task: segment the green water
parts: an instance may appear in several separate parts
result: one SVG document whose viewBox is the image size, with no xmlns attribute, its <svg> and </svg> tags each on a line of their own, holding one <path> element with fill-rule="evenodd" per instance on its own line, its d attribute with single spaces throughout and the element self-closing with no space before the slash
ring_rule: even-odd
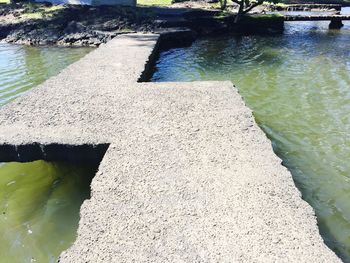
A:
<svg viewBox="0 0 350 263">
<path fill-rule="evenodd" d="M 281 36 L 256 36 L 209 38 L 196 41 L 191 47 L 175 49 L 162 53 L 156 67 L 157 70 L 153 77 L 153 81 L 232 80 L 249 107 L 253 109 L 256 120 L 272 141 L 275 151 L 283 160 L 284 165 L 290 169 L 296 184 L 301 191 L 304 199 L 312 205 L 317 214 L 320 230 L 327 244 L 342 257 L 345 262 L 350 262 L 350 23 L 346 21 L 346 25 L 341 31 L 328 31 L 328 23 L 320 22 L 295 22 L 287 24 L 285 34 Z"/>
<path fill-rule="evenodd" d="M 48 47 L 32 47 L 0 43 L 0 106 L 5 104 L 26 92 L 31 88 L 41 83 L 53 75 L 57 75 L 60 71 L 92 50 L 91 48 L 70 48 Z"/>
<path fill-rule="evenodd" d="M 79 209 L 83 201 L 90 196 L 90 183 L 95 171 L 94 167 L 76 165 L 64 163 L 50 163 L 42 161 L 36 161 L 29 163 L 8 163 L 0 165 L 0 256 L 0 262 L 22 263 L 27 262 L 56 262 L 57 258 L 62 251 L 68 248 L 75 239 L 76 231 L 79 220 Z"/>
<path fill-rule="evenodd" d="M 91 180 L 97 167 L 76 165 L 65 163 L 52 163 L 41 161 L 28 163 L 6 163 L 0 164 L 0 262 L 22 263 L 29 262 L 55 262 L 62 251 L 66 249 L 74 242 L 79 219 L 79 209 L 84 199 L 89 198 Z M 0 44 L 0 107 L 21 95 L 50 77 L 57 74 L 64 68 L 92 50 L 83 47 L 78 49 L 46 47 L 29 47 L 5 44 Z"/>
</svg>

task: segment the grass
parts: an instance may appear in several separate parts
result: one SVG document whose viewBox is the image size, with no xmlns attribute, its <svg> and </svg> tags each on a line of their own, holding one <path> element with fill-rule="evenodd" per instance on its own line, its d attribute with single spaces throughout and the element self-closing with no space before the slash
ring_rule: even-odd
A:
<svg viewBox="0 0 350 263">
<path fill-rule="evenodd" d="M 253 16 L 251 17 L 255 17 L 257 19 L 264 19 L 269 20 L 267 19 L 283 18 L 284 16 L 282 14 L 278 13 L 274 13 L 272 14 L 261 14 Z"/>
<path fill-rule="evenodd" d="M 21 16 L 22 18 L 31 19 L 41 19 L 47 17 L 51 17 L 55 12 L 64 8 L 64 6 L 62 5 L 54 5 L 50 7 L 47 7 L 40 5 L 29 3 L 24 12 Z"/>
<path fill-rule="evenodd" d="M 275 14 L 266 14 L 252 15 L 248 15 L 244 17 L 244 20 L 247 22 L 254 22 L 252 23 L 261 22 L 270 22 L 279 21 L 283 21 L 284 19 L 283 15 L 282 15 L 278 13 L 273 13 Z"/>
<path fill-rule="evenodd" d="M 20 17 L 20 18 L 27 19 L 40 19 L 53 16 L 55 12 L 64 8 L 66 8 L 62 5 L 53 5 L 49 7 L 46 6 L 40 3 L 28 2 L 23 4 L 23 12 L 21 12 Z M 9 4 L 11 0 L 0 0 L 0 4 Z"/>
<path fill-rule="evenodd" d="M 148 6 L 167 6 L 171 5 L 171 0 L 137 0 L 137 4 L 139 5 Z M 3 0 L 0 0 L 1 1 Z"/>
<path fill-rule="evenodd" d="M 219 19 L 224 19 L 228 17 L 228 16 L 232 16 L 232 13 L 225 11 L 221 11 L 214 16 L 215 18 L 221 20 Z"/>
<path fill-rule="evenodd" d="M 284 3 L 280 2 L 279 3 L 275 3 L 267 1 L 262 4 L 269 5 L 273 5 L 277 7 L 287 7 L 288 5 Z"/>
</svg>

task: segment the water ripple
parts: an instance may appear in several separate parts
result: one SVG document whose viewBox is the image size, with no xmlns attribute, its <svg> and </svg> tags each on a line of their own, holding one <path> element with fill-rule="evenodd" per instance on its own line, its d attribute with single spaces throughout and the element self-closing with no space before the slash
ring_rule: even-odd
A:
<svg viewBox="0 0 350 263">
<path fill-rule="evenodd" d="M 5 104 L 23 94 L 31 88 L 41 83 L 50 77 L 58 73 L 68 65 L 72 63 L 92 50 L 88 48 L 71 48 L 41 47 L 42 48 L 5 44 L 0 44 L 0 106 Z"/>
</svg>

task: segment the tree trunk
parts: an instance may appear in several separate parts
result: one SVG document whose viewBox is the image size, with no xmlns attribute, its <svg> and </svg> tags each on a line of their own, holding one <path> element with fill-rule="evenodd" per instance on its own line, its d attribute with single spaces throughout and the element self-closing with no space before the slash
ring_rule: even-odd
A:
<svg viewBox="0 0 350 263">
<path fill-rule="evenodd" d="M 220 0 L 221 10 L 225 10 L 227 5 L 227 0 Z"/>
<path fill-rule="evenodd" d="M 243 13 L 244 9 L 244 0 L 241 0 L 239 7 L 239 9 L 234 21 L 234 23 L 240 22 L 239 21 Z"/>
</svg>

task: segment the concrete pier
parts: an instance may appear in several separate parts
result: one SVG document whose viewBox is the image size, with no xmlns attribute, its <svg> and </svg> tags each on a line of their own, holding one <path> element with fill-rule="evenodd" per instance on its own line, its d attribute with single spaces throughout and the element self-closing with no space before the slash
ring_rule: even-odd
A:
<svg viewBox="0 0 350 263">
<path fill-rule="evenodd" d="M 274 153 L 270 142 L 254 121 L 251 110 L 246 107 L 231 82 L 149 83 L 137 83 L 160 37 L 154 34 L 132 34 L 118 37 L 94 51 L 22 97 L 0 109 L 0 157 L 5 158 L 4 151 L 14 151 L 26 145 L 41 145 L 44 153 L 46 145 L 78 146 L 83 145 L 109 145 L 91 185 L 91 199 L 85 201 L 81 208 L 81 218 L 75 244 L 61 255 L 59 262 L 276 262 L 342 262 L 325 244 L 319 234 L 313 210 L 302 198 L 294 184 L 291 175 Z M 19 160 L 20 154 L 12 154 L 11 160 Z"/>
<path fill-rule="evenodd" d="M 289 22 L 298 21 L 330 21 L 329 28 L 330 29 L 339 29 L 343 27 L 345 25 L 341 22 L 344 20 L 350 20 L 350 15 L 349 15 L 330 14 L 332 15 L 286 15 L 284 16 L 284 20 Z"/>
</svg>

